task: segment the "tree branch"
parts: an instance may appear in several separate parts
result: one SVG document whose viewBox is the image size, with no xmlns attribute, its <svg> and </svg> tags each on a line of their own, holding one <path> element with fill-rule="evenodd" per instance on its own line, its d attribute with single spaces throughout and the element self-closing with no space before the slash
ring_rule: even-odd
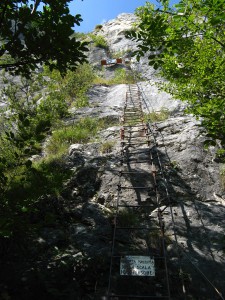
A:
<svg viewBox="0 0 225 300">
<path fill-rule="evenodd" d="M 32 10 L 31 13 L 32 15 L 35 11 L 36 12 L 37 9 L 41 1 L 42 0 L 36 0 L 35 2 Z"/>
<path fill-rule="evenodd" d="M 43 59 L 41 58 L 37 58 L 39 59 L 28 60 L 24 61 L 20 61 L 13 63 L 0 64 L 0 70 L 3 69 L 8 69 L 6 68 L 12 69 L 16 68 L 20 66 L 22 66 L 28 64 L 32 64 L 30 63 L 36 64 L 42 62 Z"/>
<path fill-rule="evenodd" d="M 183 17 L 187 19 L 189 17 L 184 13 L 174 13 L 169 11 L 165 11 L 158 9 L 157 12 L 165 13 L 170 15 L 173 16 L 178 16 Z M 216 39 L 214 36 L 210 36 L 211 40 L 212 39 L 219 44 L 224 48 L 225 48 L 225 44 Z M 204 33 L 206 33 L 206 31 L 201 28 L 195 23 L 192 21 L 190 21 L 192 25 L 193 25 Z"/>
</svg>

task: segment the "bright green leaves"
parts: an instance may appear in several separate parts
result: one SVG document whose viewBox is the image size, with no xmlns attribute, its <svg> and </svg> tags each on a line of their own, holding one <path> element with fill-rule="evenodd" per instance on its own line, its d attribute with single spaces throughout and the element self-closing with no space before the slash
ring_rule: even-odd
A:
<svg viewBox="0 0 225 300">
<path fill-rule="evenodd" d="M 1 40 L 0 51 L 0 67 L 13 72 L 16 74 L 20 74 L 28 76 L 31 70 L 33 70 L 43 63 L 48 64 L 51 69 L 58 69 L 63 75 L 69 69 L 74 70 L 78 64 L 86 60 L 85 52 L 88 51 L 86 43 L 82 43 L 71 37 L 74 25 L 79 25 L 82 20 L 80 15 L 73 16 L 69 14 L 68 1 L 36 1 L 43 9 L 42 11 L 33 6 L 29 5 L 29 0 L 26 1 L 10 1 L 11 3 L 4 6 L 4 3 L 1 4 L 0 13 Z M 6 55 L 11 60 L 6 60 Z"/>
<path fill-rule="evenodd" d="M 161 1 L 162 6 L 159 9 L 148 3 L 143 7 L 139 8 L 136 13 L 140 21 L 136 28 L 127 35 L 138 42 L 138 49 L 136 53 L 138 59 L 147 53 L 149 61 L 149 65 L 156 69 L 160 67 L 160 74 L 167 80 L 168 84 L 164 83 L 162 87 L 169 92 L 175 97 L 189 102 L 189 111 L 197 116 L 202 118 L 202 124 L 207 128 L 209 136 L 214 139 L 221 139 L 225 146 L 225 107 L 224 103 L 225 95 L 225 55 L 224 51 L 225 47 L 225 15 L 223 7 L 224 5 L 224 0 L 194 0 L 182 0 L 172 8 L 168 7 L 168 3 Z"/>
<path fill-rule="evenodd" d="M 162 59 L 161 59 L 163 55 L 162 50 L 165 46 L 167 34 L 169 15 L 163 15 L 159 9 L 155 9 L 154 5 L 147 2 L 146 6 L 138 8 L 136 13 L 140 20 L 136 28 L 132 30 L 127 33 L 127 37 L 132 39 L 138 41 L 138 46 L 139 50 L 136 51 L 137 57 L 139 59 L 147 53 L 149 54 L 149 65 L 152 65 L 156 70 L 160 65 L 162 63 Z"/>
</svg>

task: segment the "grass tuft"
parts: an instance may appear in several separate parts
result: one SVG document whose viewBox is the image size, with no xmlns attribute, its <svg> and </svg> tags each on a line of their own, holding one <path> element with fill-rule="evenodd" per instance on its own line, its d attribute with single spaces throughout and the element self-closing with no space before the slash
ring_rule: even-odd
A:
<svg viewBox="0 0 225 300">
<path fill-rule="evenodd" d="M 225 164 L 222 164 L 220 168 L 220 181 L 223 189 L 225 190 Z"/>
<path fill-rule="evenodd" d="M 127 72 L 127 70 L 123 68 L 117 68 L 114 74 L 115 74 L 113 78 L 107 79 L 103 77 L 97 76 L 94 78 L 93 83 L 96 84 L 104 84 L 108 85 L 121 84 L 132 84 L 136 83 L 137 79 L 136 75 L 130 72 Z M 139 75 L 138 80 L 141 80 L 141 78 Z"/>
<path fill-rule="evenodd" d="M 152 112 L 148 114 L 145 114 L 144 118 L 146 122 L 150 120 L 152 122 L 156 122 L 163 121 L 169 118 L 170 114 L 170 113 L 167 108 L 162 108 L 160 111 L 156 112 Z"/>
<path fill-rule="evenodd" d="M 101 145 L 100 151 L 104 154 L 109 153 L 113 152 L 112 151 L 113 147 L 115 144 L 115 142 L 113 141 L 107 141 L 105 142 Z"/>
<path fill-rule="evenodd" d="M 98 131 L 108 126 L 110 122 L 106 119 L 98 119 L 87 117 L 77 122 L 76 124 L 62 127 L 54 131 L 50 140 L 46 147 L 46 151 L 48 155 L 61 155 L 66 153 L 70 145 L 76 143 L 86 143 L 90 141 L 94 137 L 95 137 Z"/>
</svg>

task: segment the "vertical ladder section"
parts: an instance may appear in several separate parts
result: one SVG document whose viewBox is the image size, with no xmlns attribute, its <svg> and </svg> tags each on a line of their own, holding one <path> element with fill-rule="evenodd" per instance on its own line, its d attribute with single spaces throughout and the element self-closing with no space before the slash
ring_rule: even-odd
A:
<svg viewBox="0 0 225 300">
<path fill-rule="evenodd" d="M 121 119 L 120 139 L 121 145 L 121 167 L 118 171 L 117 201 L 115 214 L 113 222 L 113 234 L 110 269 L 107 299 L 170 299 L 169 277 L 167 267 L 167 259 L 165 242 L 163 212 L 159 209 L 162 205 L 163 197 L 159 190 L 159 183 L 160 177 L 158 157 L 155 153 L 153 139 L 147 126 L 145 125 L 140 92 L 136 85 L 130 85 L 128 89 Z"/>
</svg>

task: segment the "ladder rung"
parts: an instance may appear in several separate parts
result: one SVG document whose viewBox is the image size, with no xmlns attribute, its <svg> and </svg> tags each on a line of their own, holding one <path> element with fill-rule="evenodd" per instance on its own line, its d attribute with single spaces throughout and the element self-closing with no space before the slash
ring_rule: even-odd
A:
<svg viewBox="0 0 225 300">
<path fill-rule="evenodd" d="M 125 116 L 127 115 L 123 116 L 125 122 L 128 121 L 135 121 L 139 120 L 142 121 L 143 119 L 143 117 L 141 116 Z"/>
<path fill-rule="evenodd" d="M 139 136 L 140 137 L 134 136 L 122 136 L 124 137 L 120 138 L 126 142 L 132 139 L 134 141 L 136 141 L 140 143 L 141 142 L 143 142 L 143 139 L 139 141 L 139 140 L 136 139 L 141 137 Z M 141 138 L 147 138 L 145 136 Z M 145 140 L 145 142 L 148 142 L 148 140 Z"/>
<path fill-rule="evenodd" d="M 127 99 L 125 100 L 130 100 L 131 98 L 131 100 L 135 99 L 138 100 L 136 99 L 140 100 L 140 95 L 139 94 L 133 95 L 130 93 L 131 94 L 127 94 Z"/>
<path fill-rule="evenodd" d="M 143 113 L 140 105 L 136 106 L 132 105 L 133 106 L 128 106 L 123 109 L 124 112 L 134 112 L 134 111 L 138 112 Z"/>
<path fill-rule="evenodd" d="M 143 113 L 140 109 L 132 108 L 124 108 L 124 113 L 134 114 L 139 113 L 142 115 L 143 115 Z"/>
<path fill-rule="evenodd" d="M 140 120 L 140 123 L 143 119 L 144 118 L 137 116 L 136 117 L 130 116 L 124 116 L 123 119 L 124 117 L 124 122 L 129 121 L 136 121 Z"/>
<path fill-rule="evenodd" d="M 130 162 L 135 161 L 140 162 L 144 161 L 151 160 L 150 153 L 149 154 L 149 155 L 144 152 L 137 153 L 137 157 L 140 154 L 142 154 L 142 157 L 136 158 L 135 159 L 135 154 L 127 152 L 124 153 L 123 152 L 120 160 L 121 162 L 121 160 L 132 161 Z"/>
<path fill-rule="evenodd" d="M 124 141 L 122 141 L 120 142 L 129 146 L 134 145 L 139 145 L 143 144 L 150 143 L 150 141 L 141 142 L 131 143 Z"/>
<path fill-rule="evenodd" d="M 153 229 L 153 231 L 158 229 L 158 230 L 161 228 L 156 228 L 142 227 L 124 227 L 126 226 L 122 227 L 115 226 L 115 228 L 118 230 L 122 230 L 120 229 L 125 230 L 146 230 L 150 231 L 148 230 L 152 231 Z"/>
<path fill-rule="evenodd" d="M 128 160 L 130 159 L 126 160 L 121 160 L 122 163 L 152 163 L 151 159 L 147 160 L 138 161 L 132 160 Z"/>
<path fill-rule="evenodd" d="M 118 173 L 123 174 L 141 174 L 139 175 L 143 174 L 146 174 L 146 172 L 141 172 L 135 171 L 137 172 L 133 171 L 122 171 Z"/>
<path fill-rule="evenodd" d="M 134 107 L 135 108 L 124 108 L 124 113 L 130 114 L 134 114 L 141 113 L 139 114 L 143 115 L 142 109 L 141 111 L 138 107 L 138 109 Z"/>
<path fill-rule="evenodd" d="M 145 136 L 136 136 L 128 135 L 124 135 L 122 138 L 122 140 L 129 141 L 130 140 L 134 141 L 138 138 L 140 137 L 145 138 L 147 137 Z M 140 133 L 142 132 L 140 131 L 139 131 Z"/>
<path fill-rule="evenodd" d="M 135 119 L 139 118 L 143 118 L 143 115 L 139 115 L 137 114 L 133 115 L 132 113 L 132 115 L 124 113 L 126 114 L 123 115 L 125 119 L 129 118 L 134 119 L 135 117 Z"/>
<path fill-rule="evenodd" d="M 140 95 L 136 94 L 138 95 L 129 95 L 131 94 L 127 95 L 126 99 L 126 103 L 131 102 L 138 101 L 140 104 L 141 100 Z"/>
<path fill-rule="evenodd" d="M 128 299 L 132 298 L 134 299 L 136 298 L 151 299 L 151 298 L 155 300 L 166 299 L 170 299 L 170 296 L 138 296 L 140 295 L 136 296 L 128 295 L 114 294 L 116 295 L 111 295 L 108 297 L 113 298 L 130 298 Z"/>
<path fill-rule="evenodd" d="M 131 208 L 152 208 L 153 206 L 157 206 L 155 204 L 149 205 L 123 205 L 119 204 L 118 207 Z M 156 217 L 150 216 L 151 217 L 155 218 Z"/>
<path fill-rule="evenodd" d="M 141 128 L 140 130 L 126 130 L 126 132 L 130 133 L 141 132 L 145 130 L 145 128 Z"/>
<path fill-rule="evenodd" d="M 149 257 L 154 257 L 154 259 L 164 259 L 167 257 L 163 256 L 158 256 L 150 254 L 149 255 L 145 255 Z M 127 254 L 125 255 L 112 255 L 113 258 L 121 258 L 122 257 L 131 255 L 136 256 L 136 255 L 132 254 Z M 137 256 L 141 256 L 141 253 L 140 253 L 138 254 L 137 254 Z"/>
<path fill-rule="evenodd" d="M 119 189 L 142 189 L 151 190 L 154 188 L 152 187 L 131 187 L 133 186 L 128 187 L 122 186 L 118 186 Z"/>
<path fill-rule="evenodd" d="M 132 155 L 136 155 L 143 154 L 143 153 L 147 155 L 148 154 L 150 154 L 151 150 L 152 149 L 148 148 L 142 151 L 138 151 L 136 152 L 132 151 L 128 151 L 126 152 L 125 150 L 125 153 L 132 156 Z"/>
<path fill-rule="evenodd" d="M 143 115 L 142 114 L 138 115 L 137 112 L 135 115 L 131 114 L 126 115 L 126 114 L 125 112 L 122 116 L 126 118 L 131 118 L 131 119 L 135 118 L 135 119 L 143 117 Z"/>
<path fill-rule="evenodd" d="M 145 126 L 145 124 L 141 123 L 138 125 L 139 124 L 133 125 L 125 125 L 121 127 L 126 127 L 124 128 L 129 127 L 138 127 Z"/>
<path fill-rule="evenodd" d="M 127 106 L 123 108 L 123 111 L 126 113 L 131 113 L 131 114 L 139 112 L 141 114 L 143 114 L 143 111 L 139 108 L 141 107 L 136 107 L 132 106 L 132 107 Z"/>
</svg>

